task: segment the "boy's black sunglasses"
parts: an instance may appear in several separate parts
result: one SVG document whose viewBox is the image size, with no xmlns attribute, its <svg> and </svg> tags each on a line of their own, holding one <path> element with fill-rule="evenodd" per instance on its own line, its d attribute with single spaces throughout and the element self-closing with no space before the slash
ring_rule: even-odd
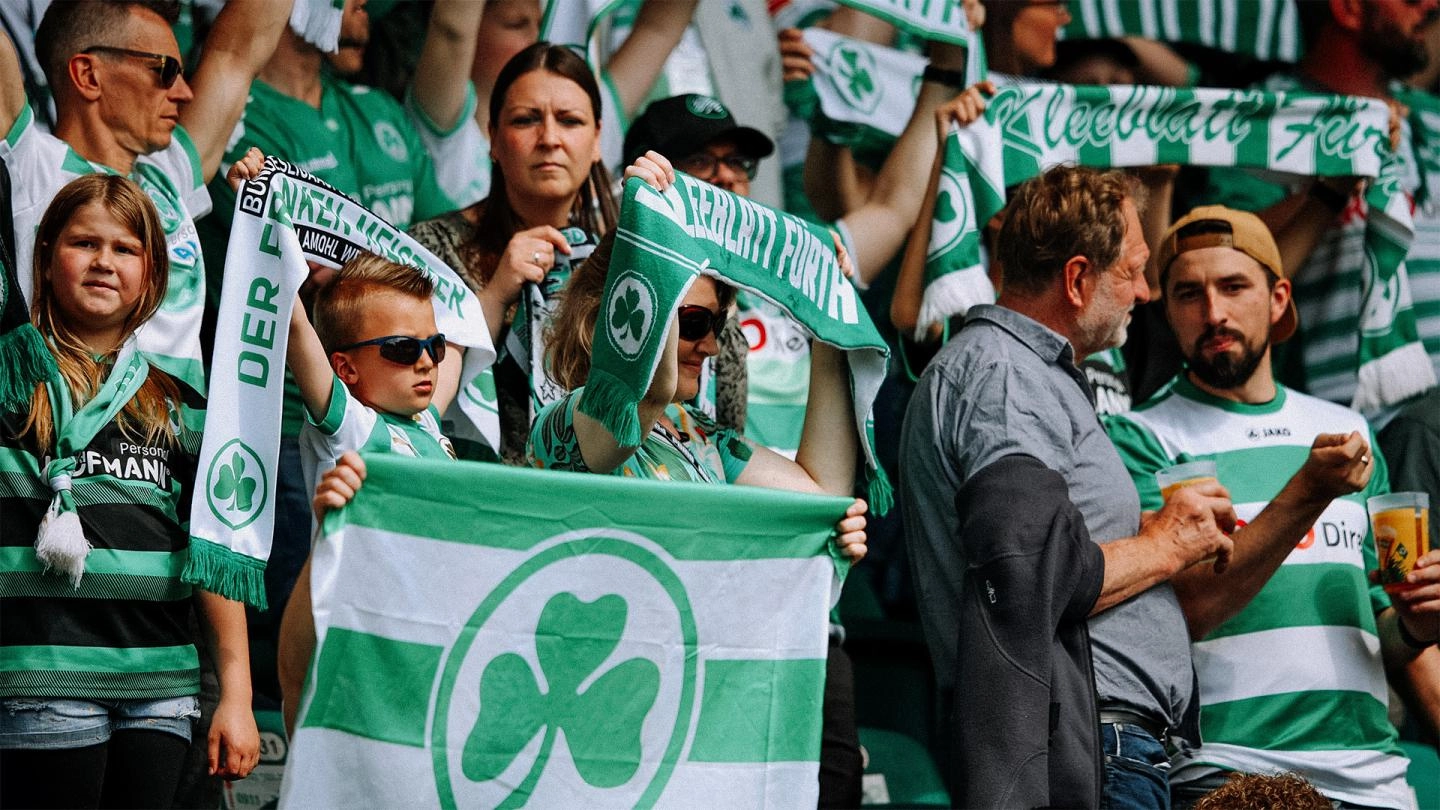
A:
<svg viewBox="0 0 1440 810">
<path fill-rule="evenodd" d="M 161 87 L 165 89 L 172 87 L 182 71 L 182 64 L 177 58 L 166 55 L 123 48 L 97 45 L 86 48 L 81 53 L 85 54 L 102 53 L 111 53 L 149 61 L 153 63 L 151 67 L 159 76 Z"/>
<path fill-rule="evenodd" d="M 366 346 L 375 345 L 379 347 L 379 353 L 382 358 L 403 365 L 412 365 L 418 361 L 422 352 L 427 352 L 435 363 L 441 363 L 446 355 L 447 342 L 444 335 L 438 333 L 424 339 L 408 336 L 394 335 L 375 338 L 340 347 L 335 351 L 347 351 Z"/>
<path fill-rule="evenodd" d="M 678 311 L 678 330 L 680 338 L 689 341 L 698 341 L 713 333 L 718 337 L 727 317 L 725 311 L 713 312 L 708 308 L 697 305 L 681 306 Z"/>
</svg>

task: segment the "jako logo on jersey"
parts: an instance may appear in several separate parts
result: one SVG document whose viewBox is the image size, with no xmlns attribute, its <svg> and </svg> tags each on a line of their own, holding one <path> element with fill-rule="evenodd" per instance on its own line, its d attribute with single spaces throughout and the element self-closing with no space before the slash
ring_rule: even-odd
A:
<svg viewBox="0 0 1440 810">
<path fill-rule="evenodd" d="M 1253 441 L 1257 441 L 1264 438 L 1281 437 L 1289 437 L 1292 435 L 1289 427 L 1267 427 L 1265 428 L 1251 428 L 1246 433 L 1247 438 Z"/>
</svg>

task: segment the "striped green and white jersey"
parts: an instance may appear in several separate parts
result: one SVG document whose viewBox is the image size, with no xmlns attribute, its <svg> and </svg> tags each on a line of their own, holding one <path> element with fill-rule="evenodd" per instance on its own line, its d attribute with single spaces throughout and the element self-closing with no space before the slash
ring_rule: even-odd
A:
<svg viewBox="0 0 1440 810">
<path fill-rule="evenodd" d="M 1248 606 L 1192 646 L 1200 689 L 1202 747 L 1178 758 L 1172 781 L 1182 783 L 1218 769 L 1252 772 L 1297 771 L 1327 796 L 1368 806 L 1403 808 L 1412 806 L 1405 780 L 1406 763 L 1387 715 L 1387 689 L 1374 617 L 1390 603 L 1383 590 L 1368 583 L 1367 572 L 1378 567 L 1364 498 L 1389 491 L 1384 459 L 1374 452 L 1375 470 L 1365 490 L 1333 501 Z M 1159 469 L 1191 460 L 1212 459 L 1242 521 L 1252 521 L 1302 465 L 1316 434 L 1361 431 L 1375 447 L 1369 426 L 1357 412 L 1280 387 L 1273 401 L 1256 405 L 1222 400 L 1199 390 L 1182 375 L 1135 411 L 1107 420 L 1107 429 L 1134 480 L 1144 509 L 1159 509 L 1161 500 L 1154 474 Z"/>
<path fill-rule="evenodd" d="M 441 431 L 438 413 L 433 403 L 418 413 L 409 417 L 379 411 L 357 400 L 338 378 L 334 376 L 328 410 L 319 420 L 308 420 L 301 430 L 300 445 L 306 492 L 314 492 L 320 476 L 330 469 L 344 452 L 390 453 L 413 457 L 455 460 L 457 456 L 452 443 Z"/>
<path fill-rule="evenodd" d="M 205 300 L 205 267 L 195 221 L 211 211 L 212 201 L 204 183 L 199 153 L 183 127 L 176 127 L 169 147 L 138 157 L 129 175 L 155 203 L 166 238 L 170 265 L 167 292 L 159 310 L 138 332 L 139 347 L 151 362 L 200 391 L 206 390 L 200 348 L 200 332 Z M 32 109 L 26 104 L 0 146 L 0 155 L 12 175 L 14 227 L 18 277 L 28 301 L 33 287 L 33 241 L 40 222 L 56 193 L 73 179 L 90 173 L 117 173 L 109 167 L 89 161 L 35 123 Z"/>
<path fill-rule="evenodd" d="M 33 548 L 39 524 L 53 495 L 42 474 L 47 459 L 30 438 L 15 439 L 24 423 L 25 413 L 0 414 L 0 610 L 0 696 L 108 699 L 149 699 L 197 694 L 199 686 L 198 657 L 190 627 L 192 588 L 179 579 L 188 557 L 189 510 L 204 417 L 204 400 L 191 387 L 178 380 L 183 402 L 171 414 L 178 427 L 178 442 L 149 443 L 124 434 L 112 421 L 78 455 L 72 490 L 85 536 L 93 547 L 86 558 L 84 575 L 76 589 L 62 573 L 46 573 Z"/>
<path fill-rule="evenodd" d="M 1365 237 L 1369 208 L 1362 196 L 1356 195 L 1328 228 L 1292 280 L 1300 325 L 1295 337 L 1278 356 L 1285 358 L 1278 372 L 1280 378 L 1306 392 L 1334 402 L 1351 403 L 1357 388 L 1359 337 L 1364 268 L 1367 261 Z M 1432 203 L 1413 208 L 1414 236 L 1405 263 L 1420 337 L 1436 368 L 1440 372 L 1440 224 L 1440 207 Z M 1204 202 L 1214 202 L 1249 211 L 1260 211 L 1309 186 L 1308 177 L 1263 170 L 1213 169 Z M 1403 121 L 1400 150 L 1402 162 L 1401 185 L 1413 201 L 1421 184 L 1420 161 L 1415 145 L 1418 139 L 1409 121 Z M 1288 75 L 1274 74 L 1259 88 L 1269 92 L 1313 92 L 1317 90 Z"/>
</svg>

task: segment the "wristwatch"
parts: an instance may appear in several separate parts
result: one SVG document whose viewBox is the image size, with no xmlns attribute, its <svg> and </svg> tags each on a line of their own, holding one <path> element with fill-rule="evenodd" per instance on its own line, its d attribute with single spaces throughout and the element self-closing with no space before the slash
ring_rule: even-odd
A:
<svg viewBox="0 0 1440 810">
<path fill-rule="evenodd" d="M 942 68 L 938 67 L 932 64 L 927 64 L 923 71 L 922 76 L 923 81 L 938 83 L 962 90 L 966 88 L 964 71 Z"/>
</svg>

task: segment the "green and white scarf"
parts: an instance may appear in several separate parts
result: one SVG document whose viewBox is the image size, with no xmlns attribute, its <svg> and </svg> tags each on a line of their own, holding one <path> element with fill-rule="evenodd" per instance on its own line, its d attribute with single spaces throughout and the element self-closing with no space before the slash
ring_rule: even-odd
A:
<svg viewBox="0 0 1440 810">
<path fill-rule="evenodd" d="M 271 546 L 288 326 L 296 293 L 308 275 L 308 261 L 336 268 L 362 250 L 424 272 L 435 284 L 434 304 L 438 330 L 452 343 L 467 347 L 462 367 L 461 390 L 449 417 L 498 448 L 498 419 L 492 383 L 487 394 L 480 371 L 492 365 L 495 356 L 479 301 L 454 271 L 404 233 L 315 177 L 271 156 L 259 176 L 245 183 L 237 197 L 217 327 L 205 434 L 198 464 L 197 484 L 192 507 L 190 558 L 181 578 L 217 594 L 265 608 L 263 571 Z"/>
<path fill-rule="evenodd" d="M 72 475 L 79 468 L 80 454 L 129 402 L 147 379 L 150 367 L 137 346 L 136 336 L 132 333 L 123 344 L 104 382 L 92 398 L 76 410 L 69 386 L 58 372 L 45 383 L 56 441 L 55 452 L 46 464 L 42 474 L 54 495 L 38 529 L 35 544 L 36 557 L 49 569 L 57 570 L 69 578 L 72 586 L 77 588 L 82 577 L 90 545 L 83 532 L 72 491 Z"/>
<path fill-rule="evenodd" d="M 1374 177 L 1365 198 L 1369 207 L 1359 347 L 1359 385 L 1352 406 L 1369 414 L 1435 386 L 1434 372 L 1418 341 L 1404 259 L 1413 235 L 1409 203 L 1399 184 L 1400 161 L 1388 145 L 1388 109 L 1382 101 L 1356 97 L 1226 90 L 1019 84 L 1003 87 L 990 102 L 985 115 L 968 127 L 955 129 L 947 140 L 926 267 L 926 285 L 920 318 L 921 327 L 965 311 L 971 304 L 992 302 L 994 297 L 979 258 L 979 228 L 1005 205 L 1005 189 L 1062 162 L 1110 168 L 1167 164 L 1260 168 L 1305 175 Z"/>
<path fill-rule="evenodd" d="M 852 7 L 884 20 L 909 33 L 927 40 L 967 47 L 966 81 L 971 84 L 986 78 L 986 63 L 982 38 L 978 31 L 971 32 L 961 0 L 927 0 L 918 4 L 912 0 L 838 0 L 841 4 Z"/>
<path fill-rule="evenodd" d="M 1066 39 L 1106 38 L 1133 35 L 1161 41 L 1202 45 L 1268 60 L 1296 61 L 1304 50 L 1295 0 L 1075 0 L 1069 3 L 1073 21 L 1062 31 Z"/>
<path fill-rule="evenodd" d="M 794 216 L 767 207 L 679 173 L 674 187 L 662 194 L 635 178 L 626 183 L 614 250 L 592 346 L 592 366 L 580 410 L 603 423 L 621 445 L 638 446 L 642 439 L 637 406 L 647 391 L 663 353 L 670 322 L 689 286 L 702 273 L 771 301 L 814 337 L 847 353 L 857 428 L 869 467 L 869 498 L 872 509 L 883 514 L 891 503 L 890 486 L 878 464 L 873 445 L 873 402 L 884 377 L 888 349 L 858 299 L 856 290 L 840 269 L 829 233 Z"/>
<path fill-rule="evenodd" d="M 333 53 L 338 50 L 345 0 L 294 0 L 289 22 L 291 29 L 306 41 L 326 53 Z"/>
<path fill-rule="evenodd" d="M 539 40 L 559 44 L 576 45 L 587 47 L 600 20 L 627 0 L 546 0 L 539 30 Z"/>
<path fill-rule="evenodd" d="M 920 82 L 927 60 L 921 56 L 847 37 L 820 28 L 808 28 L 802 34 L 814 52 L 814 74 L 808 83 L 819 103 L 810 119 L 813 131 L 830 142 L 866 154 L 888 152 L 903 131 L 913 112 Z M 790 90 L 789 99 L 794 101 L 795 91 Z"/>
</svg>

